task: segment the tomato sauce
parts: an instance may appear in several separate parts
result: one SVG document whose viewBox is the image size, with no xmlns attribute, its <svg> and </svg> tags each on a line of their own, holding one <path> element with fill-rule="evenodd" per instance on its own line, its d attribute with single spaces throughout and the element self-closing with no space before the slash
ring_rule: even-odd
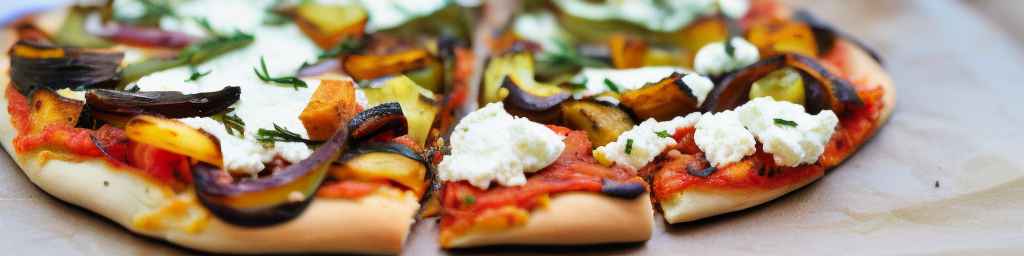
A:
<svg viewBox="0 0 1024 256">
<path fill-rule="evenodd" d="M 457 233 L 470 229 L 482 212 L 510 206 L 530 210 L 540 206 L 546 195 L 565 192 L 577 191 L 600 192 L 602 187 L 602 180 L 606 179 L 623 182 L 628 181 L 642 182 L 635 172 L 622 168 L 611 168 L 599 165 L 591 153 L 592 144 L 583 131 L 571 131 L 564 127 L 550 126 L 548 127 L 564 137 L 566 147 L 554 163 L 528 177 L 526 184 L 512 187 L 496 186 L 486 190 L 475 187 L 464 181 L 446 183 L 440 194 L 441 203 L 444 209 L 442 213 L 441 226 L 446 229 Z"/>
<path fill-rule="evenodd" d="M 13 85 L 8 85 L 5 92 L 8 102 L 8 112 L 11 117 L 11 121 L 17 132 L 13 142 L 14 150 L 18 153 L 24 153 L 42 149 L 64 152 L 80 157 L 100 157 L 113 166 L 118 167 L 129 167 L 142 173 L 162 183 L 177 186 L 191 183 L 191 176 L 188 157 L 130 141 L 122 129 L 106 125 L 96 130 L 73 127 L 64 123 L 54 124 L 46 124 L 34 123 L 31 119 L 31 109 L 28 99 L 17 91 Z M 32 132 L 34 124 L 45 126 L 41 131 Z"/>
<path fill-rule="evenodd" d="M 325 182 L 319 189 L 316 195 L 319 197 L 351 199 L 356 199 L 370 194 L 383 186 L 387 186 L 386 182 L 375 182 L 348 180 L 344 180 L 340 181 L 333 181 Z"/>
</svg>

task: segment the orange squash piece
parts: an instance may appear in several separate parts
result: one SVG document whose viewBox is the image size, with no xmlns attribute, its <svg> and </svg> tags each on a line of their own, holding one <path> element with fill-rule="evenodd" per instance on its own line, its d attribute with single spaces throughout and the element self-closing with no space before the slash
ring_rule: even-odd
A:
<svg viewBox="0 0 1024 256">
<path fill-rule="evenodd" d="M 355 97 L 355 90 L 354 86 L 350 80 L 322 80 L 319 86 L 312 96 L 309 102 L 302 112 L 299 117 L 307 131 L 308 135 L 311 140 L 321 141 L 329 139 L 335 132 L 339 128 L 350 120 L 358 112 L 358 108 Z"/>
</svg>

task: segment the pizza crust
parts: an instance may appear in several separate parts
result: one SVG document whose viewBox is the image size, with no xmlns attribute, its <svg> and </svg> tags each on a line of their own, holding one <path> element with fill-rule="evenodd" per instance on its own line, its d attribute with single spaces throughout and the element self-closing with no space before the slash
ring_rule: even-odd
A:
<svg viewBox="0 0 1024 256">
<path fill-rule="evenodd" d="M 0 97 L 0 143 L 29 179 L 33 183 L 49 194 L 69 203 L 80 206 L 112 220 L 134 233 L 165 240 L 186 247 L 209 252 L 230 253 L 287 253 L 342 252 L 393 254 L 400 252 L 419 208 L 418 197 L 412 193 L 374 194 L 357 200 L 329 199 L 317 199 L 297 218 L 283 224 L 262 228 L 247 228 L 228 224 L 211 215 L 188 193 L 179 195 L 133 170 L 113 166 L 102 160 L 71 160 L 52 152 L 43 150 L 19 154 L 13 150 L 13 139 L 17 133 L 12 124 L 5 97 Z M 37 19 L 40 26 L 59 24 L 63 16 L 61 11 L 44 13 Z M 9 82 L 8 71 L 9 57 L 4 54 L 0 56 L 0 84 L 6 86 Z M 4 29 L 0 35 L 0 46 L 9 47 L 17 39 L 12 29 Z"/>
<path fill-rule="evenodd" d="M 812 176 L 792 184 L 772 189 L 691 188 L 678 192 L 667 200 L 659 202 L 661 208 L 666 221 L 670 223 L 677 223 L 691 221 L 726 213 L 741 210 L 767 202 L 800 188 L 820 178 L 822 174 Z M 891 115 L 895 104 L 895 96 L 892 80 L 882 67 L 860 48 L 844 40 L 840 40 L 836 42 L 837 53 L 844 54 L 843 58 L 848 62 L 843 71 L 850 77 L 856 79 L 862 79 L 867 84 L 876 84 L 885 90 L 882 100 L 883 106 L 875 127 L 868 136 L 869 140 Z M 854 153 L 850 153 L 843 157 L 847 158 Z M 857 145 L 858 149 L 866 140 Z"/>
<path fill-rule="evenodd" d="M 455 238 L 448 244 L 441 245 L 446 248 L 461 248 L 491 245 L 575 245 L 636 242 L 646 241 L 651 237 L 653 228 L 653 209 L 648 192 L 629 200 L 616 198 L 588 192 L 569 192 L 552 196 L 550 203 L 544 208 L 531 211 L 529 219 L 524 225 L 493 232 L 469 232 Z"/>
</svg>

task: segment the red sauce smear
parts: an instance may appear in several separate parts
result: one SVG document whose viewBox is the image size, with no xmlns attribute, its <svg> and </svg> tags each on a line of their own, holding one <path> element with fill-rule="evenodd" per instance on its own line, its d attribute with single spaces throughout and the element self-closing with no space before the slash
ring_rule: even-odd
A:
<svg viewBox="0 0 1024 256">
<path fill-rule="evenodd" d="M 96 130 L 73 127 L 63 123 L 53 124 L 41 124 L 33 123 L 31 117 L 31 109 L 28 99 L 18 91 L 10 84 L 5 91 L 8 102 L 8 112 L 11 116 L 11 121 L 17 132 L 13 142 L 14 150 L 18 153 L 24 153 L 42 149 L 64 152 L 79 157 L 100 157 L 113 166 L 133 169 L 162 183 L 177 186 L 191 183 L 191 176 L 187 157 L 130 141 L 122 129 L 106 125 Z M 34 124 L 46 127 L 39 131 L 32 132 Z"/>
<path fill-rule="evenodd" d="M 513 206 L 528 210 L 536 208 L 542 196 L 558 193 L 576 191 L 600 192 L 602 187 L 602 178 L 622 182 L 631 181 L 642 182 L 635 172 L 621 168 L 611 168 L 599 165 L 591 154 L 592 144 L 583 131 L 572 131 L 564 127 L 547 126 L 564 137 L 566 148 L 554 163 L 528 177 L 526 184 L 512 187 L 494 186 L 486 190 L 475 187 L 464 181 L 454 182 L 447 182 L 440 192 L 440 199 L 443 207 L 441 223 L 442 228 L 464 230 L 473 226 L 476 217 L 485 211 L 509 206 Z"/>
</svg>

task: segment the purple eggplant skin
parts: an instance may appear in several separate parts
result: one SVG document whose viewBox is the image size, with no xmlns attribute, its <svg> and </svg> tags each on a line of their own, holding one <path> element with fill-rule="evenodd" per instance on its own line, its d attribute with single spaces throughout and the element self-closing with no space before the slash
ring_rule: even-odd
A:
<svg viewBox="0 0 1024 256">
<path fill-rule="evenodd" d="M 643 194 L 646 190 L 646 185 L 642 182 L 620 182 L 608 179 L 602 179 L 602 184 L 601 193 L 608 196 L 626 199 L 631 199 Z"/>
<path fill-rule="evenodd" d="M 567 92 L 562 92 L 548 96 L 534 95 L 522 88 L 512 80 L 509 76 L 505 76 L 502 83 L 502 87 L 506 88 L 510 91 L 508 95 L 504 100 L 505 103 L 516 107 L 519 109 L 532 112 L 546 111 L 557 106 L 571 96 L 571 94 Z"/>
<path fill-rule="evenodd" d="M 205 117 L 224 112 L 228 108 L 240 99 L 240 87 L 234 86 L 228 86 L 219 91 L 190 94 L 185 94 L 175 91 L 164 91 L 130 92 L 106 89 L 96 89 L 86 92 L 86 102 L 90 110 L 123 115 L 154 114 L 170 118 Z"/>
<path fill-rule="evenodd" d="M 322 144 L 306 159 L 288 166 L 265 177 L 249 179 L 236 180 L 230 174 L 216 167 L 202 163 L 194 165 L 192 171 L 195 189 L 200 202 L 215 216 L 225 222 L 240 226 L 253 227 L 269 226 L 283 223 L 298 217 L 313 200 L 317 190 L 325 178 L 330 165 L 342 155 L 347 146 L 348 130 L 342 126 L 333 137 Z"/>
<path fill-rule="evenodd" d="M 347 127 L 350 132 L 349 138 L 354 141 L 359 141 L 373 136 L 389 130 L 393 130 L 398 132 L 398 134 L 404 134 L 407 129 L 407 124 L 405 117 L 399 104 L 395 102 L 389 102 L 372 107 L 359 113 L 348 122 Z"/>
<path fill-rule="evenodd" d="M 847 81 L 831 73 L 817 62 L 814 58 L 792 53 L 787 53 L 768 57 L 737 71 L 728 74 L 710 93 L 701 107 L 703 111 L 718 112 L 735 108 L 747 102 L 752 84 L 757 80 L 776 70 L 785 67 L 792 67 L 799 70 L 805 81 L 805 92 L 808 100 L 807 111 L 815 113 L 823 109 L 831 109 L 841 116 L 846 110 L 862 107 L 863 103 L 853 86 Z M 807 78 L 814 81 L 809 83 Z"/>
<path fill-rule="evenodd" d="M 109 88 L 115 86 L 120 78 L 118 68 L 124 56 L 122 52 L 103 50 L 79 48 L 64 48 L 53 46 L 43 42 L 19 40 L 8 53 L 10 57 L 10 75 L 16 89 L 24 95 L 28 95 L 37 88 L 46 88 L 54 90 L 65 88 L 81 87 L 86 88 Z M 47 52 L 49 56 L 30 56 L 41 52 Z M 52 53 L 62 52 L 58 57 Z"/>
</svg>

